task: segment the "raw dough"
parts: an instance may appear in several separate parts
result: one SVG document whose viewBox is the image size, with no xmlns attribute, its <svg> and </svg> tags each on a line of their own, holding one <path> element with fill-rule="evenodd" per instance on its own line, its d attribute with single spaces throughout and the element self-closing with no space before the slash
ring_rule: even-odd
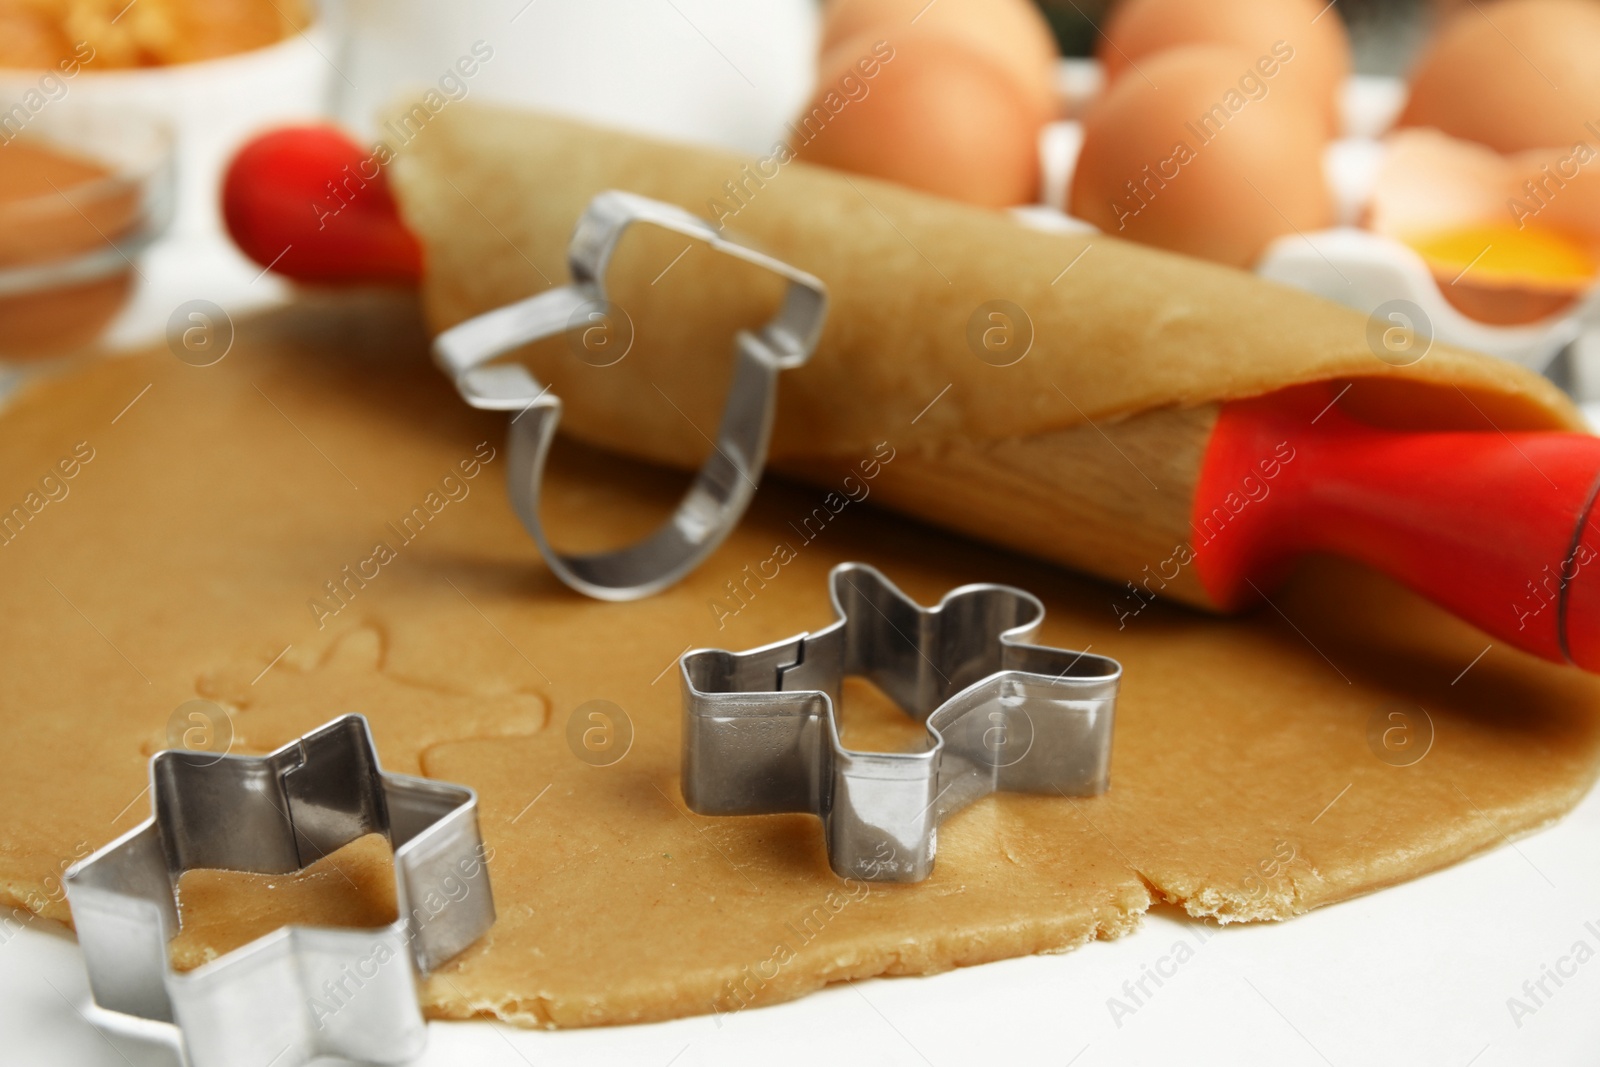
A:
<svg viewBox="0 0 1600 1067">
<path fill-rule="evenodd" d="M 1040 232 L 1001 212 L 961 204 L 874 179 L 792 161 L 756 188 L 753 161 L 719 150 L 667 142 L 538 113 L 470 102 L 443 113 L 401 151 L 391 171 L 403 216 L 426 246 L 425 307 L 436 330 L 567 281 L 565 255 L 573 229 L 594 194 L 623 188 L 723 222 L 726 234 L 818 276 L 829 288 L 830 313 L 813 359 L 784 376 L 771 455 L 776 462 L 862 454 L 893 425 L 907 446 L 940 447 L 1038 435 L 1161 409 L 1253 396 L 1305 382 L 1363 378 L 1390 403 L 1389 420 L 1408 426 L 1451 425 L 1469 429 L 1583 429 L 1582 417 L 1552 383 L 1513 364 L 1440 343 L 1403 367 L 1374 356 L 1368 316 L 1250 274 L 1097 234 Z M 727 388 L 727 335 L 757 322 L 774 293 L 749 282 L 753 271 L 684 238 L 638 226 L 625 237 L 607 273 L 607 296 L 630 314 L 637 336 L 633 351 L 607 375 L 594 375 L 558 345 L 529 353 L 538 377 L 563 398 L 567 431 L 583 440 L 657 462 L 695 465 L 706 444 L 680 413 L 713 426 Z M 1006 325 L 1033 340 L 1024 357 L 1000 367 L 977 356 L 984 329 Z M 742 182 L 747 190 L 737 215 L 715 211 Z M 656 387 L 668 392 L 679 410 L 661 403 Z"/>
<path fill-rule="evenodd" d="M 1223 620 L 1154 604 L 1118 630 L 1108 587 L 885 515 L 866 502 L 844 505 L 808 543 L 793 525 L 822 503 L 823 491 L 768 479 L 744 524 L 706 565 L 670 592 L 633 604 L 602 604 L 567 591 L 543 567 L 504 497 L 503 417 L 471 413 L 427 361 L 411 308 L 306 308 L 247 323 L 221 363 L 196 369 L 164 351 L 95 364 L 37 386 L 0 418 L 0 503 L 53 495 L 0 550 L 0 674 L 7 678 L 6 744 L 0 751 L 0 901 L 67 920 L 57 878 L 64 865 L 147 817 L 146 764 L 180 703 L 209 697 L 232 709 L 238 752 L 263 753 L 344 711 L 368 715 L 386 768 L 467 783 L 478 790 L 500 919 L 489 934 L 426 984 L 432 1017 L 494 1016 L 525 1026 L 578 1026 L 660 1019 L 792 998 L 835 980 L 933 971 L 1123 935 L 1159 900 L 1220 920 L 1282 918 L 1430 871 L 1560 817 L 1592 782 L 1600 752 L 1600 681 L 1496 646 L 1455 681 L 1486 643 L 1477 633 L 1383 580 L 1348 568 L 1309 568 L 1256 616 Z M 753 646 L 829 622 L 826 571 L 848 558 L 874 563 L 923 603 L 968 580 L 1013 582 L 1047 603 L 1044 641 L 1116 656 L 1126 665 L 1109 794 L 1089 800 L 1003 795 L 985 799 L 944 824 L 934 876 L 920 885 L 852 886 L 828 872 L 818 823 L 810 817 L 704 818 L 686 812 L 678 787 L 678 655 L 689 645 Z M 549 487 L 549 522 L 580 543 L 631 536 L 667 513 L 683 476 L 587 451 L 559 456 Z M 186 897 L 185 953 L 221 951 L 256 931 L 264 901 L 216 878 Z M 611 767 L 583 763 L 568 745 L 568 717 L 595 698 L 619 704 L 635 730 L 630 751 Z M 852 744 L 896 744 L 920 736 L 867 687 L 852 686 L 844 710 Z M 321 628 L 308 603 L 382 541 L 395 553 Z M 1410 767 L 1379 760 L 1368 741 L 1406 713 L 1417 743 L 1431 720 L 1432 746 Z M 343 892 L 290 901 L 299 922 L 363 913 Z M 382 886 L 382 859 L 336 855 L 355 883 Z M 783 542 L 795 553 L 763 587 L 744 576 Z M 94 454 L 69 480 L 40 481 L 82 441 Z M 430 514 L 410 544 L 389 529 L 418 506 Z M 473 480 L 459 474 L 484 441 L 496 452 Z"/>
<path fill-rule="evenodd" d="M 1042 232 L 1001 213 L 797 161 L 770 168 L 719 150 L 662 141 L 551 116 L 472 103 L 444 112 L 403 149 L 390 171 L 404 218 L 426 247 L 423 305 L 435 330 L 566 282 L 568 240 L 591 198 L 609 188 L 655 197 L 725 225 L 725 234 L 817 276 L 828 286 L 830 313 L 811 361 L 782 375 L 770 467 L 829 489 L 887 437 L 903 456 L 876 483 L 876 502 L 922 520 L 1123 585 L 1148 582 L 1161 569 L 1164 597 L 1215 608 L 1193 567 L 1166 574 L 1161 564 L 1193 538 L 1191 504 L 1218 403 L 1316 382 L 1358 419 L 1408 429 L 1450 428 L 1497 435 L 1514 430 L 1584 429 L 1578 410 L 1548 380 L 1510 362 L 1435 343 L 1398 367 L 1381 342 L 1383 321 L 1241 271 L 1095 234 Z M 705 455 L 728 388 L 733 331 L 766 321 L 779 294 L 771 276 L 674 233 L 641 224 L 628 229 L 605 273 L 607 299 L 626 312 L 611 329 L 581 335 L 633 346 L 603 373 L 572 355 L 575 334 L 524 348 L 520 356 L 563 403 L 563 434 L 644 460 L 692 469 Z M 741 187 L 739 210 L 730 216 L 726 199 Z"/>
</svg>

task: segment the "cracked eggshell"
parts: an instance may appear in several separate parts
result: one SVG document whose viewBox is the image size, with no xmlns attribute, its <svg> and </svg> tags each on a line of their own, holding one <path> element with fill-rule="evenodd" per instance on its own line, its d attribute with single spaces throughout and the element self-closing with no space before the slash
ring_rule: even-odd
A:
<svg viewBox="0 0 1600 1067">
<path fill-rule="evenodd" d="M 1566 311 L 1594 284 L 1600 260 L 1600 151 L 1586 144 L 1565 149 L 1534 149 L 1509 155 L 1430 129 L 1405 129 L 1390 135 L 1364 222 L 1371 231 L 1404 243 L 1424 258 L 1446 302 L 1477 321 L 1497 325 L 1522 325 Z"/>
</svg>

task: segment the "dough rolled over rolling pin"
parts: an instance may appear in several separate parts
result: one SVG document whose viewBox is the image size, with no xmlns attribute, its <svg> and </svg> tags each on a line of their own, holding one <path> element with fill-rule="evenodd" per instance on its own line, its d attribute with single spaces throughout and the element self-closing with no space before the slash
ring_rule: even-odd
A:
<svg viewBox="0 0 1600 1067">
<path fill-rule="evenodd" d="M 615 187 L 680 205 L 828 284 L 832 311 L 812 361 L 784 377 L 769 465 L 830 487 L 887 441 L 895 457 L 872 482 L 872 496 L 886 507 L 1109 580 L 1108 610 L 1123 615 L 1160 594 L 1209 610 L 1235 610 L 1260 601 L 1299 554 L 1330 551 L 1377 567 L 1501 640 L 1548 659 L 1600 670 L 1600 580 L 1588 576 L 1600 545 L 1589 519 L 1600 474 L 1600 442 L 1553 384 L 1512 364 L 1407 335 L 1398 356 L 1374 340 L 1368 317 L 1238 271 L 1092 234 L 1041 233 L 1009 216 L 773 156 L 754 160 L 525 112 L 465 104 L 440 115 L 377 176 L 329 192 L 328 131 L 283 131 L 246 148 L 229 176 L 224 209 L 244 250 L 266 263 L 299 234 L 311 265 L 286 270 L 314 280 L 402 280 L 411 273 L 408 233 L 421 248 L 416 279 L 435 330 L 567 281 L 563 255 L 574 224 L 593 195 Z M 627 357 L 601 368 L 556 344 L 528 350 L 524 358 L 565 403 L 564 430 L 589 443 L 685 469 L 699 464 L 726 390 L 727 336 L 763 316 L 771 296 L 730 262 L 648 239 L 613 264 L 607 292 L 638 334 Z M 331 242 L 341 263 L 370 264 L 375 231 L 390 253 L 383 270 L 327 270 L 315 242 Z M 350 163 L 370 156 L 351 144 Z"/>
</svg>

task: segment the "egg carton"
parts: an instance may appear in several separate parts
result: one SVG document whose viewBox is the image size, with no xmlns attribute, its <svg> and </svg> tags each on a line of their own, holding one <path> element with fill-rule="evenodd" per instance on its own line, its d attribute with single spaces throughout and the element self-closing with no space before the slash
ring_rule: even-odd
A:
<svg viewBox="0 0 1600 1067">
<path fill-rule="evenodd" d="M 1359 226 L 1387 151 L 1381 137 L 1392 127 L 1406 100 L 1405 81 L 1391 77 L 1356 75 L 1346 80 L 1340 102 L 1341 134 L 1326 150 L 1323 169 L 1336 205 L 1336 226 L 1287 236 L 1271 243 L 1253 269 L 1262 277 L 1307 291 L 1369 315 L 1393 301 L 1406 301 L 1427 320 L 1423 326 L 1434 339 L 1483 352 L 1559 378 L 1572 373 L 1572 352 L 1600 353 L 1600 285 L 1561 312 L 1527 324 L 1505 326 L 1480 323 L 1450 304 L 1422 256 L 1400 241 Z M 1066 214 L 1068 193 L 1084 136 L 1082 122 L 1073 117 L 1052 123 L 1041 133 L 1042 203 L 1015 210 L 1028 225 L 1057 232 L 1096 232 L 1096 226 Z M 1058 86 L 1069 116 L 1078 115 L 1103 89 L 1103 71 L 1096 60 L 1068 59 L 1060 67 Z"/>
</svg>

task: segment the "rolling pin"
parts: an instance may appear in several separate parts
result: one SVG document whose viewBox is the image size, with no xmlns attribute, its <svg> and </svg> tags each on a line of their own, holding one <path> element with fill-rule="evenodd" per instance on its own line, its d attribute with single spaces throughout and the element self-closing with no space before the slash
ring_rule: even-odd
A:
<svg viewBox="0 0 1600 1067">
<path fill-rule="evenodd" d="M 1266 600 L 1296 560 L 1312 552 L 1344 556 L 1382 571 L 1501 641 L 1551 661 L 1600 672 L 1600 579 L 1585 576 L 1599 570 L 1600 534 L 1592 513 L 1600 483 L 1600 439 L 1583 433 L 1528 428 L 1526 383 L 1496 406 L 1469 354 L 1445 356 L 1458 362 L 1448 413 L 1424 419 L 1397 413 L 1396 395 L 1381 380 L 1353 374 L 1300 382 L 1233 399 L 1162 405 L 1097 422 L 1086 413 L 1055 428 L 1033 426 L 1013 435 L 956 435 L 943 442 L 917 439 L 882 464 L 870 490 L 883 505 L 1116 582 L 1107 606 L 1126 627 L 1160 595 L 1213 611 L 1239 611 Z M 335 130 L 306 127 L 269 133 L 243 148 L 224 179 L 224 217 L 245 254 L 291 278 L 318 283 L 420 284 L 428 256 L 402 216 L 381 168 L 362 169 L 372 156 Z M 772 466 L 829 487 L 852 474 L 857 455 L 847 450 L 779 450 Z M 638 454 L 685 463 L 645 447 Z"/>
</svg>

